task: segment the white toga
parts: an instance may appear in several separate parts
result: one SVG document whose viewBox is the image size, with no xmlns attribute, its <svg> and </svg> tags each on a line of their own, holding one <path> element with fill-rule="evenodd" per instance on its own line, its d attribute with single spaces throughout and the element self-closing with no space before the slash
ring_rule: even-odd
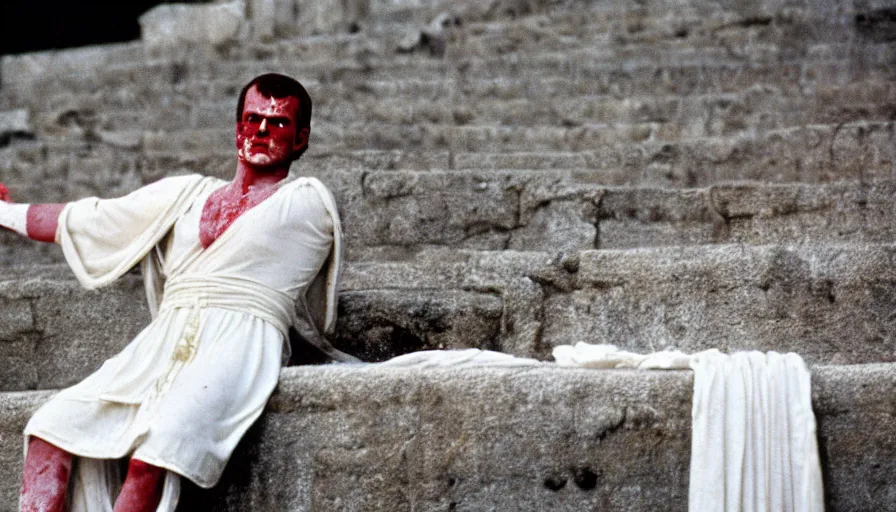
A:
<svg viewBox="0 0 896 512">
<path fill-rule="evenodd" d="M 37 436 L 82 458 L 115 459 L 129 455 L 183 476 L 206 488 L 216 484 L 236 444 L 261 413 L 276 385 L 282 361 L 288 356 L 288 328 L 295 323 L 313 327 L 314 334 L 331 331 L 335 322 L 336 280 L 340 261 L 341 233 L 335 205 L 327 189 L 314 178 L 285 179 L 274 194 L 243 214 L 205 250 L 199 242 L 199 219 L 206 200 L 224 181 L 196 175 L 163 179 L 116 200 L 89 198 L 68 204 L 60 217 L 57 240 L 78 279 L 89 289 L 107 284 L 141 261 L 154 320 L 121 352 L 80 383 L 62 391 L 35 413 L 24 431 L 26 436 Z M 343 357 L 318 335 L 309 340 L 336 358 Z"/>
</svg>

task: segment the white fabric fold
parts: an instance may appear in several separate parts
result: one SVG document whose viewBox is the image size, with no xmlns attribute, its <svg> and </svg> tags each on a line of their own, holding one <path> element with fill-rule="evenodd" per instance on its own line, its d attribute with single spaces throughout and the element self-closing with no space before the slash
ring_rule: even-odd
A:
<svg viewBox="0 0 896 512">
<path fill-rule="evenodd" d="M 384 367 L 425 369 L 423 368 L 449 368 L 496 367 L 520 367 L 543 366 L 543 362 L 533 359 L 517 357 L 509 354 L 492 351 L 471 348 L 456 350 L 434 350 L 413 352 L 399 356 L 383 362 L 373 364 Z"/>
<path fill-rule="evenodd" d="M 804 361 L 795 354 L 748 352 L 729 355 L 704 353 L 694 355 L 692 365 L 695 375 L 692 415 L 692 447 L 690 471 L 689 510 L 696 512 L 714 510 L 756 512 L 814 512 L 824 510 L 822 479 L 816 437 L 816 423 L 811 407 L 810 375 Z"/>
<path fill-rule="evenodd" d="M 601 369 L 686 369 L 690 367 L 693 356 L 677 350 L 668 350 L 647 354 L 641 354 L 620 350 L 616 346 L 607 344 L 591 344 L 580 342 L 574 346 L 561 345 L 554 348 L 552 354 L 556 362 L 561 366 Z M 719 353 L 714 348 L 706 353 Z"/>
<path fill-rule="evenodd" d="M 289 327 L 294 324 L 295 310 L 295 299 L 288 294 L 251 280 L 225 276 L 188 275 L 175 277 L 165 283 L 164 298 L 159 313 L 175 308 L 212 307 L 250 314 L 273 324 L 287 339 Z"/>
<path fill-rule="evenodd" d="M 104 200 L 94 197 L 86 198 L 66 204 L 60 215 L 56 235 L 56 240 L 76 278 L 86 289 L 94 289 L 109 284 L 139 263 L 168 232 L 179 217 L 192 203 L 199 194 L 221 184 L 221 180 L 194 175 L 165 178 L 141 188 L 121 198 L 113 200 Z"/>
<path fill-rule="evenodd" d="M 614 345 L 593 345 L 581 342 L 573 346 L 556 346 L 552 354 L 560 366 L 607 369 L 619 368 L 640 369 L 693 369 L 695 373 L 692 412 L 692 443 L 689 492 L 689 510 L 693 512 L 716 511 L 739 512 L 818 512 L 824 510 L 822 478 L 816 436 L 816 424 L 811 405 L 810 374 L 802 358 L 795 354 L 744 352 L 727 355 L 713 349 L 690 355 L 676 350 L 668 350 L 646 355 L 619 350 Z"/>
<path fill-rule="evenodd" d="M 0 201 L 0 225 L 12 230 L 21 235 L 27 236 L 27 212 L 30 206 L 29 204 L 21 203 L 9 203 L 4 201 Z"/>
<path fill-rule="evenodd" d="M 70 498 L 70 512 L 113 512 L 114 505 L 112 497 L 117 496 L 123 483 L 121 475 L 116 464 L 110 464 L 100 459 L 79 458 L 76 462 L 78 466 L 73 476 L 75 480 L 72 485 L 72 494 Z M 155 512 L 175 512 L 180 495 L 181 483 L 178 475 L 171 472 L 166 472 L 161 499 Z"/>
</svg>

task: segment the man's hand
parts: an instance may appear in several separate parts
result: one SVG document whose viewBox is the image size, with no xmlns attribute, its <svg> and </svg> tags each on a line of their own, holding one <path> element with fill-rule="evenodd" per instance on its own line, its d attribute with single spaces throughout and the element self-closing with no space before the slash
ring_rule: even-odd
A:
<svg viewBox="0 0 896 512">
<path fill-rule="evenodd" d="M 11 198 L 7 187 L 0 181 L 0 226 L 11 230 L 37 241 L 54 242 L 60 213 L 66 204 L 26 204 L 14 203 Z"/>
<path fill-rule="evenodd" d="M 8 188 L 6 187 L 4 183 L 0 182 L 0 201 L 12 203 L 10 202 L 13 202 L 9 194 Z"/>
<path fill-rule="evenodd" d="M 27 211 L 27 236 L 33 240 L 54 243 L 58 224 L 58 220 L 65 206 L 65 203 L 35 204 L 30 205 Z"/>
</svg>

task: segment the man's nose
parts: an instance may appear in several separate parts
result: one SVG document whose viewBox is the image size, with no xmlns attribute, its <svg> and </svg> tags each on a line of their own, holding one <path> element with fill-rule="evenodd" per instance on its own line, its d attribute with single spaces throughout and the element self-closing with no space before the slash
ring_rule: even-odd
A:
<svg viewBox="0 0 896 512">
<path fill-rule="evenodd" d="M 268 130 L 267 119 L 263 119 L 260 124 L 258 129 L 258 133 L 261 134 L 267 133 Z"/>
</svg>

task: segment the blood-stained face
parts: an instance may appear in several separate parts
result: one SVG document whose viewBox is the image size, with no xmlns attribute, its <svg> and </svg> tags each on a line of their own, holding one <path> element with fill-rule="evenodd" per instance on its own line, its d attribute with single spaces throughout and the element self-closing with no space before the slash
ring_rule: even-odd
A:
<svg viewBox="0 0 896 512">
<path fill-rule="evenodd" d="M 257 167 L 266 167 L 283 165 L 291 162 L 293 153 L 307 144 L 309 132 L 307 128 L 300 129 L 298 139 L 296 122 L 299 105 L 299 99 L 292 97 L 280 98 L 264 97 L 254 85 L 247 91 L 241 119 L 238 123 L 236 140 L 239 159 Z"/>
</svg>

